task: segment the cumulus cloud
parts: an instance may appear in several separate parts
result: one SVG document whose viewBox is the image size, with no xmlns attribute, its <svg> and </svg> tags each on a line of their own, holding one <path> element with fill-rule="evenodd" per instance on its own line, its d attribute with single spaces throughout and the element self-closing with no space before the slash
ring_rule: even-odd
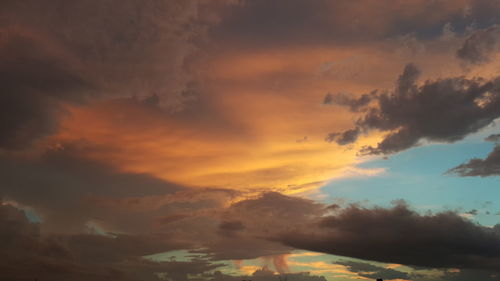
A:
<svg viewBox="0 0 500 281">
<path fill-rule="evenodd" d="M 286 245 L 302 249 L 383 262 L 439 268 L 469 268 L 493 270 L 498 270 L 500 263 L 500 225 L 490 228 L 480 226 L 461 217 L 457 213 L 447 212 L 433 214 L 421 215 L 411 210 L 403 203 L 389 209 L 378 208 L 370 209 L 361 208 L 354 205 L 342 210 L 334 215 L 325 217 L 318 225 L 318 229 L 310 229 L 282 235 L 280 239 Z"/>
<path fill-rule="evenodd" d="M 444 78 L 435 80 L 428 80 L 421 84 L 416 83 L 421 71 L 413 64 L 408 64 L 398 79 L 394 90 L 380 93 L 375 98 L 376 104 L 368 109 L 356 122 L 355 128 L 343 132 L 330 134 L 327 138 L 328 141 L 334 141 L 341 145 L 352 143 L 356 141 L 361 132 L 376 130 L 388 133 L 377 146 L 369 146 L 362 148 L 361 154 L 392 154 L 416 146 L 422 141 L 453 142 L 460 140 L 467 136 L 492 123 L 494 119 L 500 117 L 500 78 L 495 78 L 490 80 L 478 78 L 472 79 L 461 77 Z"/>
</svg>

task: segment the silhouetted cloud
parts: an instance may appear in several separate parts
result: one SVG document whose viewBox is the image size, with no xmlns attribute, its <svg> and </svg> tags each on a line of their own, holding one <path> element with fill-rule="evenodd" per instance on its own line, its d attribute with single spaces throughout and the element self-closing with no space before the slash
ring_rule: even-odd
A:
<svg viewBox="0 0 500 281">
<path fill-rule="evenodd" d="M 408 63 L 399 78 L 393 91 L 380 93 L 375 98 L 377 105 L 369 108 L 363 116 L 356 121 L 356 128 L 343 132 L 330 134 L 327 140 L 343 145 L 355 142 L 360 132 L 366 132 L 372 130 L 380 130 L 388 133 L 377 146 L 367 146 L 361 149 L 362 154 L 389 154 L 401 151 L 418 145 L 420 141 L 454 142 L 462 139 L 467 135 L 473 133 L 490 124 L 495 119 L 500 117 L 500 78 L 488 80 L 479 78 L 475 79 L 467 79 L 463 77 L 456 77 L 425 81 L 421 86 L 416 83 L 421 71 L 414 65 Z"/>
<path fill-rule="evenodd" d="M 446 271 L 443 276 L 442 279 L 446 281 L 468 281 L 472 280 L 477 281 L 496 281 L 500 280 L 500 273 L 496 272 L 481 270 L 476 270 L 464 269 L 466 270 L 452 271 Z"/>
<path fill-rule="evenodd" d="M 218 281 L 235 281 L 246 280 L 259 281 L 278 280 L 279 276 L 276 274 L 266 266 L 265 266 L 260 269 L 256 270 L 252 275 L 248 276 L 235 276 L 223 274 L 222 272 L 218 271 L 211 275 L 209 280 Z M 298 273 L 286 273 L 287 280 L 313 281 L 325 281 L 327 280 L 324 276 L 312 275 L 308 272 L 300 272 Z"/>
<path fill-rule="evenodd" d="M 335 215 L 323 218 L 319 225 L 319 229 L 308 228 L 298 232 L 284 234 L 278 239 L 287 245 L 302 249 L 383 262 L 432 267 L 437 268 L 468 268 L 496 270 L 500 267 L 500 224 L 492 228 L 480 226 L 459 216 L 455 213 L 449 212 L 421 215 L 409 209 L 404 205 L 400 204 L 390 209 L 377 208 L 371 209 L 366 209 L 355 206 L 351 206 L 339 212 Z"/>
<path fill-rule="evenodd" d="M 344 265 L 352 272 L 356 273 L 360 276 L 372 279 L 376 279 L 381 278 L 384 280 L 402 279 L 409 280 L 410 276 L 408 273 L 389 268 L 380 267 L 367 263 L 348 261 L 340 261 L 335 263 L 337 264 Z"/>
<path fill-rule="evenodd" d="M 497 145 L 488 155 L 485 159 L 474 158 L 470 160 L 466 163 L 461 164 L 447 171 L 447 174 L 454 174 L 465 177 L 476 176 L 484 177 L 491 176 L 496 176 L 500 175 L 500 145 Z"/>
</svg>

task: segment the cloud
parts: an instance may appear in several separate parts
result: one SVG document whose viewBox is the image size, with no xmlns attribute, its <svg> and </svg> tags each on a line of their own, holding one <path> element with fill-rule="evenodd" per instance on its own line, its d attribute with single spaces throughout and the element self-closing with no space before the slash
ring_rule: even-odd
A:
<svg viewBox="0 0 500 281">
<path fill-rule="evenodd" d="M 316 203 L 311 200 L 295 197 L 288 196 L 275 192 L 265 192 L 257 197 L 242 200 L 233 204 L 222 211 L 220 215 L 221 224 L 219 224 L 217 232 L 220 237 L 207 243 L 206 248 L 203 252 L 212 255 L 213 259 L 217 260 L 240 259 L 252 259 L 264 256 L 277 256 L 290 253 L 293 249 L 276 241 L 269 240 L 268 238 L 288 230 L 302 227 L 306 224 L 310 223 L 310 220 L 325 212 L 323 205 Z M 279 259 L 275 262 L 282 264 Z"/>
<path fill-rule="evenodd" d="M 209 280 L 226 281 L 250 280 L 257 281 L 278 280 L 279 276 L 272 271 L 266 266 L 262 268 L 257 270 L 250 276 L 233 276 L 224 274 L 219 271 L 217 271 L 211 276 Z M 286 276 L 287 280 L 315 281 L 324 281 L 328 280 L 323 276 L 313 275 L 307 272 L 300 272 L 296 273 L 287 273 Z"/>
<path fill-rule="evenodd" d="M 481 270 L 469 270 L 465 270 L 453 271 L 446 271 L 442 279 L 446 281 L 467 281 L 471 280 L 482 281 L 496 281 L 500 280 L 500 275 L 496 272 L 487 271 Z"/>
<path fill-rule="evenodd" d="M 19 33 L 12 30 L 2 31 L 0 28 L 0 82 L 3 86 L 0 96 L 0 148 L 7 149 L 21 149 L 30 145 L 35 141 L 56 131 L 58 126 L 59 119 L 65 112 L 63 105 L 67 103 L 72 104 L 80 104 L 91 96 L 92 88 L 91 84 L 83 80 L 78 73 L 71 69 L 69 65 L 35 37 L 28 34 Z"/>
<path fill-rule="evenodd" d="M 478 176 L 483 177 L 492 176 L 496 176 L 500 175 L 500 145 L 497 145 L 488 155 L 485 159 L 474 158 L 470 160 L 466 163 L 461 164 L 451 169 L 446 172 L 448 174 L 453 174 L 465 177 Z"/>
<path fill-rule="evenodd" d="M 108 236 L 85 234 L 71 235 L 41 234 L 38 224 L 30 223 L 21 211 L 9 205 L 0 205 L 0 234 L 2 238 L 0 242 L 0 254 L 2 258 L 0 262 L 0 277 L 5 280 L 56 280 L 108 280 L 112 279 L 125 280 L 161 280 L 156 273 L 165 273 L 175 280 L 187 280 L 189 274 L 195 275 L 218 268 L 218 266 L 201 260 L 196 260 L 189 262 L 154 262 L 141 257 L 159 251 L 165 251 L 187 247 L 184 243 L 177 242 L 166 235 L 153 236 L 155 235 L 138 236 L 119 234 Z"/>
<path fill-rule="evenodd" d="M 361 154 L 392 154 L 416 146 L 422 141 L 453 142 L 460 140 L 467 136 L 492 123 L 494 119 L 500 117 L 500 78 L 495 78 L 490 80 L 478 78 L 470 79 L 459 77 L 444 78 L 435 80 L 428 80 L 420 85 L 416 83 L 421 71 L 413 64 L 408 64 L 398 79 L 394 91 L 379 93 L 375 99 L 377 105 L 369 108 L 356 122 L 355 128 L 339 133 L 332 133 L 327 137 L 327 141 L 334 141 L 341 145 L 345 145 L 356 141 L 360 132 L 367 132 L 373 130 L 378 130 L 388 133 L 377 146 L 366 146 L 361 149 Z"/>
<path fill-rule="evenodd" d="M 371 209 L 362 208 L 354 205 L 342 210 L 335 215 L 324 217 L 318 225 L 318 229 L 311 228 L 300 231 L 284 234 L 278 239 L 286 245 L 296 248 L 376 261 L 409 265 L 424 266 L 435 268 L 462 268 L 498 270 L 500 263 L 500 225 L 490 228 L 480 226 L 459 216 L 455 213 L 449 212 L 421 215 L 411 210 L 405 205 L 400 204 L 390 209 L 377 208 Z"/>
<path fill-rule="evenodd" d="M 348 94 L 344 93 L 331 94 L 331 93 L 326 94 L 324 99 L 323 104 L 327 105 L 331 105 L 333 104 L 348 107 L 351 112 L 357 112 L 361 110 L 370 103 L 372 99 L 376 96 L 376 91 L 368 94 L 364 94 L 357 98 L 352 97 Z"/>
<path fill-rule="evenodd" d="M 3 86 L 1 96 L 0 149 L 24 149 L 40 139 L 57 132 L 61 118 L 66 114 L 65 105 L 80 105 L 89 100 L 136 96 L 149 104 L 159 104 L 168 111 L 180 111 L 197 98 L 198 92 L 192 90 L 197 78 L 193 66 L 198 57 L 197 46 L 204 44 L 206 29 L 216 21 L 216 8 L 224 4 L 224 0 L 207 2 L 195 0 L 178 1 L 154 0 L 147 3 L 135 0 L 116 1 L 118 0 L 65 2 L 58 0 L 39 1 L 29 0 L 23 3 L 8 0 L 2 3 L 0 30 L 0 82 Z"/>
<path fill-rule="evenodd" d="M 136 234 L 170 230 L 174 225 L 187 239 L 200 240 L 192 236 L 199 231 L 196 227 L 203 228 L 208 224 L 214 236 L 218 221 L 208 219 L 216 210 L 221 208 L 236 196 L 237 192 L 223 189 L 207 188 L 192 189 L 188 187 L 176 184 L 145 174 L 120 171 L 116 168 L 98 161 L 86 159 L 84 156 L 102 148 L 85 142 L 60 144 L 38 156 L 18 158 L 14 155 L 0 155 L 0 176 L 2 180 L 0 192 L 4 199 L 33 209 L 43 220 L 42 230 L 50 232 L 80 233 L 88 228 L 89 223 L 96 225 L 106 232 L 132 233 Z M 197 222 L 201 216 L 206 218 L 201 222 Z"/>
<path fill-rule="evenodd" d="M 354 272 L 363 277 L 373 279 L 380 279 L 386 280 L 401 279 L 410 280 L 410 276 L 408 273 L 400 271 L 394 269 L 377 266 L 367 263 L 358 262 L 350 261 L 339 261 L 335 263 L 346 266 L 349 271 Z"/>
<path fill-rule="evenodd" d="M 487 13 L 488 9 L 479 9 L 479 1 L 395 1 L 378 1 L 366 0 L 354 2 L 346 0 L 329 1 L 325 0 L 308 1 L 296 0 L 281 0 L 272 2 L 261 0 L 241 1 L 239 5 L 232 6 L 222 13 L 221 23 L 214 28 L 211 33 L 214 37 L 223 42 L 230 42 L 244 46 L 261 47 L 291 45 L 311 45 L 322 46 L 332 44 L 360 42 L 383 39 L 416 32 L 421 37 L 429 37 L 437 35 L 446 23 L 451 22 L 463 25 L 468 25 L 477 19 L 482 22 L 496 17 Z M 463 17 L 463 11 L 469 7 L 469 16 Z M 377 9 L 378 5 L 383 5 L 385 9 Z M 498 6 L 493 8 L 498 12 Z M 254 20 L 259 17 L 259 21 Z"/>
<path fill-rule="evenodd" d="M 457 57 L 462 60 L 468 63 L 477 65 L 486 63 L 490 61 L 492 56 L 498 49 L 498 41 L 500 38 L 500 30 L 499 26 L 495 25 L 484 29 L 480 29 L 473 32 L 466 39 L 461 47 L 457 51 Z"/>
</svg>

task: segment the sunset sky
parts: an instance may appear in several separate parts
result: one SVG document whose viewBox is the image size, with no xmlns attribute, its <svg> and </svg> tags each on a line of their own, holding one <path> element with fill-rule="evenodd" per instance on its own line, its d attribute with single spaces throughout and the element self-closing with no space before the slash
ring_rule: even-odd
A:
<svg viewBox="0 0 500 281">
<path fill-rule="evenodd" d="M 500 1 L 491 0 L 0 0 L 0 280 L 10 281 L 241 281 L 348 281 L 352 280 L 475 281 L 500 281 Z"/>
</svg>

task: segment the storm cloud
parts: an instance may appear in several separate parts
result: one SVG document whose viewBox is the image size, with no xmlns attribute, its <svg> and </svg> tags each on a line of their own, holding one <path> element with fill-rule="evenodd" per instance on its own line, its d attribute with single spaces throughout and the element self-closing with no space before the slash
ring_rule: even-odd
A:
<svg viewBox="0 0 500 281">
<path fill-rule="evenodd" d="M 383 262 L 422 266 L 437 268 L 465 268 L 498 270 L 500 263 L 500 225 L 490 228 L 478 225 L 461 217 L 457 213 L 450 212 L 422 215 L 410 210 L 406 205 L 401 204 L 389 209 L 378 208 L 367 209 L 352 205 L 334 215 L 325 217 L 318 225 L 319 229 L 304 230 L 300 232 L 284 234 L 280 239 L 286 245 L 302 249 Z"/>
</svg>

